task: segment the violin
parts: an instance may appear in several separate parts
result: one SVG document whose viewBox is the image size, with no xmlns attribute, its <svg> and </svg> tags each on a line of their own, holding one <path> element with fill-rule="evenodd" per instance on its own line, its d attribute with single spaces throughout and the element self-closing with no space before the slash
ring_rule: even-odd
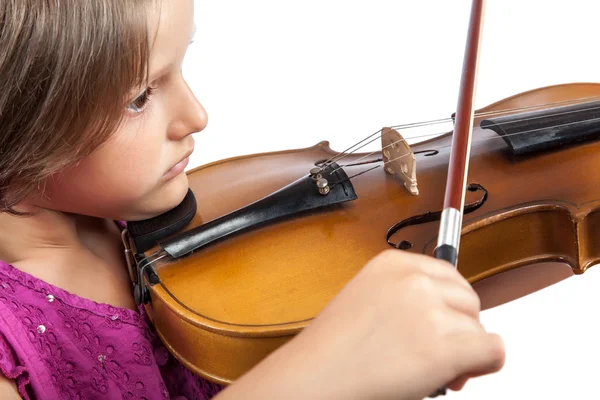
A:
<svg viewBox="0 0 600 400">
<path fill-rule="evenodd" d="M 424 123 L 385 127 L 342 152 L 333 151 L 326 140 L 308 148 L 234 157 L 189 170 L 190 190 L 180 206 L 151 220 L 130 222 L 122 236 L 137 304 L 144 304 L 157 332 L 171 353 L 191 371 L 216 383 L 229 384 L 304 329 L 360 269 L 375 255 L 388 248 L 422 253 L 450 261 L 478 292 L 484 309 L 510 301 L 588 269 L 600 261 L 600 246 L 595 234 L 600 224 L 600 199 L 594 189 L 600 176 L 589 170 L 585 187 L 574 180 L 583 168 L 596 162 L 600 127 L 600 84 L 576 83 L 541 88 L 512 96 L 476 111 L 472 109 L 477 48 L 482 0 L 474 0 L 457 112 L 450 117 L 455 126 L 451 132 L 410 146 L 402 130 Z M 376 140 L 381 143 L 381 151 L 359 152 L 363 145 Z"/>
<path fill-rule="evenodd" d="M 372 257 L 389 247 L 434 256 L 445 191 L 453 132 L 411 145 L 402 137 L 403 126 L 383 128 L 373 137 L 381 143 L 380 152 L 333 151 L 326 140 L 308 148 L 247 155 L 214 162 L 188 171 L 190 191 L 179 207 L 149 221 L 130 222 L 122 234 L 138 302 L 145 305 L 158 334 L 177 359 L 197 374 L 216 383 L 229 384 L 301 331 Z M 586 167 L 600 162 L 600 83 L 573 83 L 539 88 L 506 98 L 474 112 L 471 150 L 457 269 L 480 294 L 483 309 L 503 304 L 584 271 L 600 261 L 600 196 L 596 189 L 600 183 L 600 174 Z M 576 180 L 585 171 L 586 185 Z"/>
</svg>

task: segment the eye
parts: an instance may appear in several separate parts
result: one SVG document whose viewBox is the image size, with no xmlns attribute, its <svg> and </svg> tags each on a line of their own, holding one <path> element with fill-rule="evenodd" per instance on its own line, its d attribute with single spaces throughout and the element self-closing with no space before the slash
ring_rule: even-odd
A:
<svg viewBox="0 0 600 400">
<path fill-rule="evenodd" d="M 130 103 L 126 108 L 130 111 L 136 113 L 142 112 L 145 108 L 150 100 L 150 98 L 154 92 L 156 88 L 152 86 L 148 87 Z"/>
</svg>

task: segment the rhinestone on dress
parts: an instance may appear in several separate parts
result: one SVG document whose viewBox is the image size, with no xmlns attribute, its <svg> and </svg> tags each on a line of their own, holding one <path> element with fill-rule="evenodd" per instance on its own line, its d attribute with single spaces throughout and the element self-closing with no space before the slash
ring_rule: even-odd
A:
<svg viewBox="0 0 600 400">
<path fill-rule="evenodd" d="M 47 328 L 43 325 L 39 325 L 37 328 L 37 332 L 41 334 L 45 333 L 46 329 Z"/>
<path fill-rule="evenodd" d="M 52 294 L 48 294 L 47 297 L 48 302 L 53 302 L 55 298 Z"/>
<path fill-rule="evenodd" d="M 101 355 L 98 356 L 98 360 L 102 363 L 105 361 L 106 357 L 106 356 L 101 354 Z"/>
<path fill-rule="evenodd" d="M 120 317 L 116 314 L 112 316 L 111 319 L 113 321 L 117 320 L 117 319 Z"/>
</svg>

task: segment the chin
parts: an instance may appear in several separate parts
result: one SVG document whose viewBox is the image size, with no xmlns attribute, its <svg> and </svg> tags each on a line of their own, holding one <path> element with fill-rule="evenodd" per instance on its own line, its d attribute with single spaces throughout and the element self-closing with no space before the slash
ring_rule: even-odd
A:
<svg viewBox="0 0 600 400">
<path fill-rule="evenodd" d="M 153 190 L 128 201 L 129 210 L 123 214 L 119 220 L 132 221 L 139 221 L 153 218 L 173 209 L 181 203 L 187 194 L 189 187 L 188 179 L 186 174 L 182 173 L 157 187 Z"/>
<path fill-rule="evenodd" d="M 153 200 L 149 205 L 152 210 L 150 211 L 147 217 L 141 219 L 148 219 L 166 212 L 178 206 L 184 200 L 189 188 L 189 183 L 187 174 L 183 173 L 173 178 L 162 187 L 157 193 L 153 195 Z"/>
</svg>

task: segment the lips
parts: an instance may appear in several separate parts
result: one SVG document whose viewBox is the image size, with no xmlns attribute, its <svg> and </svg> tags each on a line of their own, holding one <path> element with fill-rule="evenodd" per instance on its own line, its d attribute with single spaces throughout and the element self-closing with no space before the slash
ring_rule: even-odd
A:
<svg viewBox="0 0 600 400">
<path fill-rule="evenodd" d="M 189 157 L 193 152 L 193 148 L 185 154 L 182 159 L 175 164 L 167 171 L 163 174 L 163 178 L 168 179 L 169 179 L 178 175 L 186 169 L 184 168 L 188 165 L 189 161 Z"/>
</svg>

